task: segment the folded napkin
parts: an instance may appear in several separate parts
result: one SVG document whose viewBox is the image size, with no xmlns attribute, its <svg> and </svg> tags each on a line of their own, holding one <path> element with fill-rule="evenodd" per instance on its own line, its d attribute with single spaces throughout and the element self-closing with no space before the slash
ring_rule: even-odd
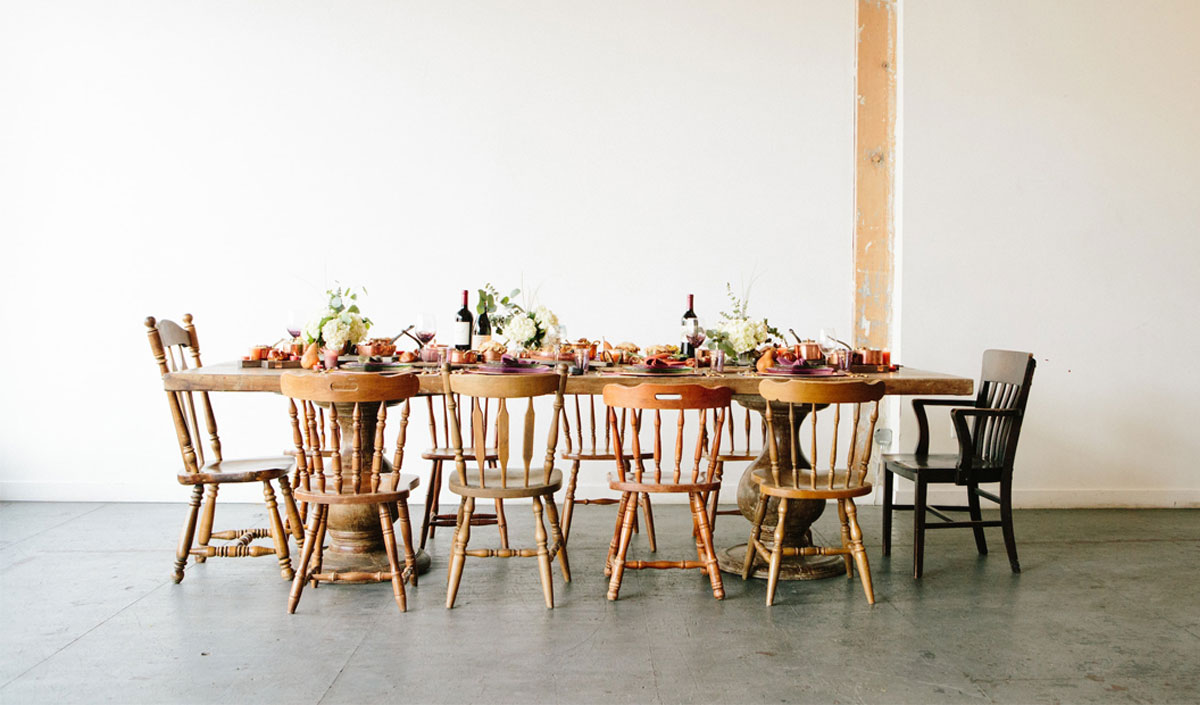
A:
<svg viewBox="0 0 1200 705">
<path fill-rule="evenodd" d="M 660 369 L 691 366 L 687 360 L 681 360 L 673 359 L 665 355 L 653 356 L 646 358 L 643 364 L 646 368 Z"/>
<path fill-rule="evenodd" d="M 805 361 L 798 361 L 794 363 L 778 362 L 771 370 L 780 373 L 819 375 L 826 374 L 830 374 L 837 371 L 830 367 L 822 366 L 815 367 L 809 366 Z"/>
<path fill-rule="evenodd" d="M 516 356 L 506 353 L 501 356 L 500 363 L 502 366 L 509 367 L 525 367 L 530 366 L 531 363 L 523 362 Z"/>
</svg>

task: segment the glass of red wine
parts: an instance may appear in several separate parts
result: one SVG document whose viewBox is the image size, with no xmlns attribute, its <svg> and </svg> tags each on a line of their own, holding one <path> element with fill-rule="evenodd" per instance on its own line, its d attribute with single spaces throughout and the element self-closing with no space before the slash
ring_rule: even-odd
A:
<svg viewBox="0 0 1200 705">
<path fill-rule="evenodd" d="M 419 315 L 418 320 L 414 328 L 413 333 L 423 348 L 427 345 L 436 337 L 437 327 L 436 317 L 432 314 L 427 312 Z"/>
<path fill-rule="evenodd" d="M 302 330 L 300 320 L 295 310 L 288 310 L 287 315 L 287 323 L 286 330 L 292 341 L 300 337 Z"/>
<path fill-rule="evenodd" d="M 698 317 L 694 317 L 685 319 L 683 334 L 685 338 L 694 350 L 699 350 L 706 337 L 706 331 L 703 325 L 702 320 Z"/>
</svg>

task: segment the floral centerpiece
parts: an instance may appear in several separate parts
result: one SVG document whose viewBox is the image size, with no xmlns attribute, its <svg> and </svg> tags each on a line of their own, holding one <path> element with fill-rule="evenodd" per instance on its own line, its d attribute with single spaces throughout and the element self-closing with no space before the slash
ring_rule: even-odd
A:
<svg viewBox="0 0 1200 705">
<path fill-rule="evenodd" d="M 333 289 L 327 290 L 328 302 L 324 308 L 310 319 L 303 329 L 303 335 L 306 345 L 316 344 L 320 348 L 333 351 L 343 351 L 349 346 L 360 342 L 365 339 L 372 322 L 362 315 L 357 304 L 358 295 L 349 286 L 343 289 L 340 285 Z"/>
<path fill-rule="evenodd" d="M 497 335 L 502 337 L 508 342 L 525 349 L 538 349 L 545 343 L 559 339 L 561 326 L 556 314 L 544 305 L 535 305 L 527 296 L 524 305 L 517 303 L 515 299 L 522 294 L 520 289 L 515 289 L 503 297 L 490 283 L 478 292 L 480 301 L 478 312 L 487 314 Z"/>
<path fill-rule="evenodd" d="M 766 318 L 759 319 L 751 317 L 748 312 L 748 290 L 740 298 L 733 293 L 731 286 L 727 283 L 727 293 L 733 309 L 729 312 L 719 312 L 719 320 L 715 328 L 706 330 L 711 345 L 725 351 L 727 355 L 743 358 L 754 357 L 759 346 L 768 341 L 774 336 L 779 336 L 780 332 L 769 324 Z"/>
</svg>

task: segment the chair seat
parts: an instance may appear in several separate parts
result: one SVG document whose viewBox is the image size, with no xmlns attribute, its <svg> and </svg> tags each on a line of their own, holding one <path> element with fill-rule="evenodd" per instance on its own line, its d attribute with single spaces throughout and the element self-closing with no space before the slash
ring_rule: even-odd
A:
<svg viewBox="0 0 1200 705">
<path fill-rule="evenodd" d="M 606 449 L 589 447 L 562 453 L 561 457 L 565 460 L 595 461 L 612 460 L 616 460 L 616 455 L 613 449 Z M 653 453 L 649 451 L 644 451 L 639 455 L 642 460 L 652 459 Z M 623 456 L 631 461 L 633 457 L 632 452 L 626 451 Z"/>
<path fill-rule="evenodd" d="M 811 487 L 811 476 L 808 471 L 802 470 L 800 475 L 799 488 L 793 486 L 793 473 L 790 468 L 780 471 L 780 483 L 776 484 L 771 476 L 769 468 L 756 470 L 751 474 L 751 479 L 759 485 L 760 491 L 767 495 L 792 499 L 837 499 L 864 496 L 872 492 L 872 485 L 867 482 L 846 487 L 846 470 L 835 471 L 833 478 L 834 489 L 829 488 L 829 471 L 817 471 L 816 488 Z"/>
<path fill-rule="evenodd" d="M 510 468 L 507 473 L 507 482 L 502 486 L 500 469 L 485 470 L 483 486 L 479 485 L 479 473 L 477 468 L 469 468 L 467 474 L 467 483 L 463 484 L 456 470 L 448 472 L 450 490 L 456 494 L 466 497 L 498 498 L 503 499 L 551 495 L 562 486 L 562 473 L 557 468 L 552 471 L 548 482 L 543 482 L 544 470 L 538 466 L 530 469 L 529 485 L 524 484 L 523 470 Z"/>
<path fill-rule="evenodd" d="M 446 447 L 427 448 L 421 455 L 422 459 L 429 460 L 448 460 L 453 461 L 455 458 L 455 449 Z M 484 450 L 485 460 L 494 461 L 498 458 L 496 448 L 485 448 Z M 473 447 L 468 447 L 463 449 L 464 457 L 469 459 L 475 457 L 475 451 Z"/>
<path fill-rule="evenodd" d="M 752 461 L 757 459 L 762 455 L 762 451 L 753 450 L 740 453 L 719 454 L 716 460 L 723 462 L 733 462 Z"/>
<path fill-rule="evenodd" d="M 253 482 L 272 480 L 288 474 L 295 464 L 295 459 L 291 456 L 273 456 L 269 457 L 234 460 L 226 460 L 204 464 L 200 471 L 194 473 L 185 471 L 178 474 L 177 478 L 180 483 L 186 485 Z"/>
<path fill-rule="evenodd" d="M 681 482 L 673 482 L 670 473 L 664 472 L 662 482 L 654 482 L 652 473 L 643 473 L 643 482 L 635 482 L 632 472 L 628 474 L 626 480 L 622 480 L 617 474 L 611 472 L 608 476 L 609 485 L 612 490 L 624 492 L 651 493 L 704 493 L 720 489 L 720 481 L 706 482 L 685 482 L 681 476 Z M 690 472 L 684 475 L 690 476 Z"/>
<path fill-rule="evenodd" d="M 341 494 L 334 493 L 331 481 L 326 477 L 326 492 L 316 491 L 308 491 L 298 488 L 292 491 L 298 501 L 320 504 L 371 504 L 394 503 L 407 496 L 420 482 L 416 474 L 381 473 L 379 490 L 372 492 L 368 491 L 370 479 L 369 473 L 360 477 L 364 489 L 355 495 L 347 474 L 343 474 L 343 486 Z"/>
<path fill-rule="evenodd" d="M 930 454 L 926 455 L 904 454 L 888 454 L 883 456 L 884 468 L 914 481 L 919 474 L 926 482 L 937 483 L 951 483 L 962 484 L 958 467 L 959 458 L 958 454 Z M 997 464 L 982 464 L 971 471 L 976 483 L 1000 482 L 1001 469 Z"/>
</svg>

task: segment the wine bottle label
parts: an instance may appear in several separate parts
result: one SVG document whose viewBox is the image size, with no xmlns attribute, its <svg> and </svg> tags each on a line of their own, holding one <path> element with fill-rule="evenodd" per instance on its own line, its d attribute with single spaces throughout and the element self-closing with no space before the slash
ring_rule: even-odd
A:
<svg viewBox="0 0 1200 705">
<path fill-rule="evenodd" d="M 477 350 L 481 349 L 481 347 L 491 341 L 492 337 L 490 334 L 484 335 L 474 334 L 472 341 L 472 349 Z"/>
<path fill-rule="evenodd" d="M 453 344 L 456 346 L 465 345 L 470 345 L 471 337 L 471 323 L 467 321 L 461 321 L 454 324 Z"/>
</svg>

